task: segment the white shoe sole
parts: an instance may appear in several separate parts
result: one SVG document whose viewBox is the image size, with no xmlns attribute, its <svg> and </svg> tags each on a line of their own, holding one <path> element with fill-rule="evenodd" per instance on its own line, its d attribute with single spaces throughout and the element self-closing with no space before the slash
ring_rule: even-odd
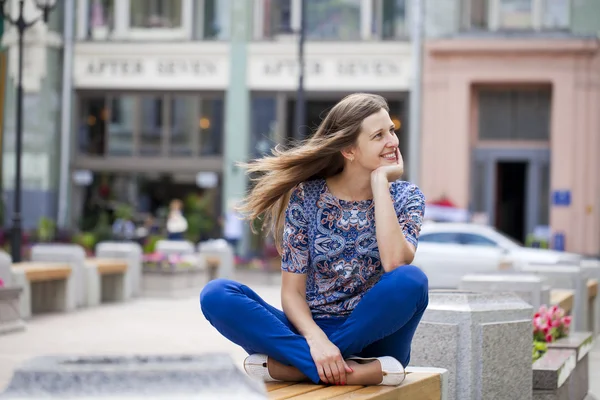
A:
<svg viewBox="0 0 600 400">
<path fill-rule="evenodd" d="M 378 357 L 370 358 L 365 358 L 352 356 L 347 359 L 349 360 L 353 360 L 358 362 L 363 361 L 373 361 L 378 360 L 381 365 L 383 376 L 383 381 L 378 385 L 385 386 L 398 386 L 405 380 L 406 376 L 406 372 L 404 368 L 400 362 L 394 358 L 389 356 Z"/>
</svg>

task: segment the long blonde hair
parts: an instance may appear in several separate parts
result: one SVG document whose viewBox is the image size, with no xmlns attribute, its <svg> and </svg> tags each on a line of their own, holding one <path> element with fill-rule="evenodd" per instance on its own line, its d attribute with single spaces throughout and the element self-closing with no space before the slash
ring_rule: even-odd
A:
<svg viewBox="0 0 600 400">
<path fill-rule="evenodd" d="M 383 109 L 389 112 L 388 104 L 383 97 L 374 94 L 356 93 L 345 97 L 332 108 L 319 126 L 313 136 L 294 148 L 284 150 L 277 146 L 272 151 L 272 155 L 255 160 L 247 164 L 243 164 L 255 185 L 238 208 L 248 220 L 264 218 L 261 229 L 273 234 L 278 251 L 282 253 L 283 227 L 287 205 L 292 191 L 299 183 L 318 178 L 329 178 L 343 171 L 344 165 L 344 158 L 340 152 L 354 145 L 361 130 L 363 120 Z"/>
</svg>

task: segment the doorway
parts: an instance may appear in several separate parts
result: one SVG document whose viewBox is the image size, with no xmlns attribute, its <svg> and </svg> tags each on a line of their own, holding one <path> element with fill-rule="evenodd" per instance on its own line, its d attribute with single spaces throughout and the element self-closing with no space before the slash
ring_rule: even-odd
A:
<svg viewBox="0 0 600 400">
<path fill-rule="evenodd" d="M 522 243 L 525 241 L 525 226 L 527 197 L 526 195 L 527 189 L 526 185 L 527 179 L 527 162 L 517 161 L 506 162 L 502 161 L 496 164 L 496 190 L 495 225 L 497 229 L 511 237 Z"/>
</svg>

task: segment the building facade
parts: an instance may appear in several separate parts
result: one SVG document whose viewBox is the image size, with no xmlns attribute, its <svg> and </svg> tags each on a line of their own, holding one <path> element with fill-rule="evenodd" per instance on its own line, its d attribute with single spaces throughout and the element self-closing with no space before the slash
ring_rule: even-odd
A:
<svg viewBox="0 0 600 400">
<path fill-rule="evenodd" d="M 111 186 L 114 196 L 137 207 L 139 211 L 154 213 L 172 197 L 183 196 L 190 191 L 205 190 L 214 196 L 216 215 L 244 194 L 248 185 L 245 174 L 235 164 L 265 154 L 275 145 L 293 137 L 295 100 L 298 83 L 298 35 L 300 24 L 301 1 L 296 0 L 78 0 L 77 33 L 74 54 L 73 81 L 75 91 L 72 152 L 70 163 L 72 176 L 71 221 L 80 220 L 92 198 Z M 406 145 L 407 105 L 410 77 L 410 45 L 407 39 L 407 3 L 403 0 L 322 0 L 306 2 L 305 80 L 306 120 L 309 128 L 316 128 L 326 110 L 346 94 L 358 91 L 378 92 L 388 99 L 402 142 Z"/>
<path fill-rule="evenodd" d="M 522 242 L 533 232 L 551 230 L 551 246 L 590 255 L 600 255 L 600 113 L 600 48 L 598 38 L 600 30 L 600 1 L 537 0 L 472 0 L 454 4 L 457 8 L 447 14 L 454 16 L 454 29 L 442 38 L 430 38 L 425 50 L 422 150 L 422 188 L 430 200 L 446 196 L 459 206 L 478 213 L 491 224 Z"/>
</svg>

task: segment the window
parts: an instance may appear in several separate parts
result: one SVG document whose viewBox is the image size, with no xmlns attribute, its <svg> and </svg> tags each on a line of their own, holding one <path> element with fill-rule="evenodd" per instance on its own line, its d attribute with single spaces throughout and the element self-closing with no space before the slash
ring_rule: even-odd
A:
<svg viewBox="0 0 600 400">
<path fill-rule="evenodd" d="M 195 145 L 195 140 L 198 135 L 197 112 L 199 108 L 198 104 L 199 100 L 197 97 L 185 96 L 173 96 L 170 100 L 170 119 L 169 123 L 170 133 L 170 154 L 173 156 L 192 156 Z"/>
<path fill-rule="evenodd" d="M 459 239 L 460 243 L 464 245 L 484 246 L 491 247 L 497 247 L 497 243 L 481 235 L 468 233 L 459 233 Z"/>
<path fill-rule="evenodd" d="M 140 151 L 140 155 L 145 156 L 158 156 L 161 152 L 161 145 L 163 133 L 163 105 L 164 101 L 162 96 L 142 96 L 140 100 Z"/>
<path fill-rule="evenodd" d="M 533 0 L 497 0 L 498 14 L 498 26 L 502 29 L 531 29 L 533 26 Z"/>
<path fill-rule="evenodd" d="M 182 25 L 182 0 L 130 0 L 130 26 L 136 28 L 180 28 Z"/>
<path fill-rule="evenodd" d="M 108 142 L 107 151 L 109 155 L 130 155 L 133 153 L 134 143 L 133 136 L 134 128 L 135 106 L 135 97 L 131 96 L 112 96 L 110 99 L 110 107 L 108 110 L 108 115 L 102 116 L 109 120 L 108 129 Z"/>
<path fill-rule="evenodd" d="M 439 232 L 435 233 L 422 234 L 419 238 L 419 243 L 432 243 L 455 244 L 459 244 L 459 239 L 458 234 L 454 232 Z"/>
<path fill-rule="evenodd" d="M 292 33 L 291 22 L 291 0 L 264 0 L 264 8 L 262 11 L 263 18 L 262 29 L 262 37 L 272 37 L 282 33 Z"/>
<path fill-rule="evenodd" d="M 218 155 L 222 154 L 224 130 L 224 103 L 222 98 L 203 98 L 199 104 L 199 119 L 198 123 L 199 129 L 199 155 Z"/>
<path fill-rule="evenodd" d="M 82 102 L 81 114 L 78 128 L 77 147 L 79 152 L 90 155 L 104 155 L 105 144 L 106 122 L 104 116 L 104 111 L 107 105 L 105 97 L 93 97 L 95 98 L 84 99 Z"/>
<path fill-rule="evenodd" d="M 571 0 L 462 0 L 463 16 L 463 28 L 470 29 L 511 30 L 548 30 L 567 29 L 570 25 L 570 16 Z"/>
<path fill-rule="evenodd" d="M 277 124 L 276 107 L 276 101 L 275 97 L 262 97 L 256 96 L 252 98 L 251 109 L 252 127 L 249 153 L 256 158 L 266 155 L 276 143 L 276 128 Z"/>
<path fill-rule="evenodd" d="M 356 40 L 360 39 L 361 0 L 320 0 L 318 1 L 307 1 L 305 6 L 306 8 L 306 35 L 307 39 Z"/>
<path fill-rule="evenodd" d="M 541 88 L 539 89 L 481 89 L 478 94 L 479 102 L 479 140 L 534 140 L 545 141 L 549 140 L 550 126 L 551 88 Z"/>
<path fill-rule="evenodd" d="M 204 0 L 204 6 L 203 10 L 199 10 L 203 15 L 203 38 L 210 39 L 218 39 L 222 40 L 230 38 L 231 28 L 231 4 L 230 0 Z"/>
<path fill-rule="evenodd" d="M 395 39 L 408 37 L 408 28 L 407 23 L 408 17 L 407 0 L 373 0 L 373 28 L 372 30 L 375 35 L 384 39 Z"/>
<path fill-rule="evenodd" d="M 88 13 L 89 17 L 89 22 L 87 36 L 88 39 L 107 39 L 113 30 L 114 28 L 114 0 L 90 0 Z"/>
</svg>

